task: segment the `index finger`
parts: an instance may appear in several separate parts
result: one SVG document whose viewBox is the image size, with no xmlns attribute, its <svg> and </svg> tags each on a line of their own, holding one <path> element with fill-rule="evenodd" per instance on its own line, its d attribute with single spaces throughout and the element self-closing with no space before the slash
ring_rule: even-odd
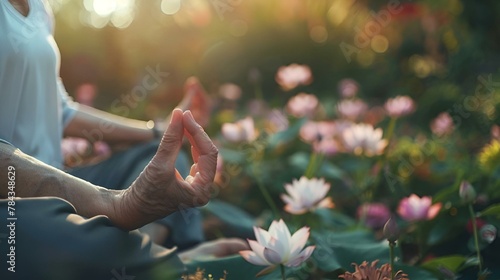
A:
<svg viewBox="0 0 500 280">
<path fill-rule="evenodd" d="M 189 110 L 183 113 L 183 123 L 186 133 L 187 131 L 187 136 L 191 144 L 197 152 L 198 156 L 207 155 L 213 155 L 213 154 L 217 155 L 218 151 L 216 147 L 211 140 L 202 127 L 195 121 L 193 116 Z"/>
<path fill-rule="evenodd" d="M 217 163 L 218 150 L 209 137 L 200 125 L 196 123 L 190 111 L 186 111 L 183 115 L 183 122 L 185 130 L 193 148 L 197 154 L 197 165 L 199 173 L 199 176 L 195 176 L 195 182 L 204 185 L 213 182 L 215 176 Z"/>
</svg>

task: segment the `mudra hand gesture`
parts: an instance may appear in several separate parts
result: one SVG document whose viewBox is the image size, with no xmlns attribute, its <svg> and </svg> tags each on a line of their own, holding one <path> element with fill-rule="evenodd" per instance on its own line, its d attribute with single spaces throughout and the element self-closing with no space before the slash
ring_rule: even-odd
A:
<svg viewBox="0 0 500 280">
<path fill-rule="evenodd" d="M 157 153 L 132 185 L 126 190 L 120 194 L 122 197 L 116 210 L 118 218 L 116 222 L 125 228 L 134 229 L 179 210 L 204 205 L 209 202 L 210 194 L 209 188 L 215 177 L 218 150 L 203 129 L 194 119 L 190 111 L 183 112 L 179 109 L 175 109 L 172 113 L 170 123 L 161 140 Z M 191 168 L 190 174 L 184 179 L 175 168 L 175 162 L 181 148 L 184 134 L 191 144 L 192 157 L 194 162 Z"/>
</svg>

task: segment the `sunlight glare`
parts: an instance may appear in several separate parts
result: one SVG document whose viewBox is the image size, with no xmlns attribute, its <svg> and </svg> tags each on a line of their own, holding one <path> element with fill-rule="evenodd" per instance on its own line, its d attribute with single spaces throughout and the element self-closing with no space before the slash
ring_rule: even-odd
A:
<svg viewBox="0 0 500 280">
<path fill-rule="evenodd" d="M 93 3 L 93 9 L 98 16 L 104 17 L 108 16 L 114 12 L 117 8 L 118 1 L 116 0 L 105 0 L 107 1 L 99 0 L 94 0 Z"/>
<path fill-rule="evenodd" d="M 163 13 L 168 15 L 172 15 L 176 13 L 180 10 L 181 6 L 181 1 L 179 0 L 162 0 L 161 5 L 161 9 Z"/>
<path fill-rule="evenodd" d="M 334 2 L 333 2 L 327 14 L 330 21 L 333 25 L 337 26 L 341 24 L 348 16 L 350 12 L 351 6 L 353 5 L 354 1 L 350 0 L 338 0 Z"/>
<path fill-rule="evenodd" d="M 95 13 L 91 13 L 89 18 L 90 24 L 92 27 L 97 28 L 103 28 L 108 24 L 109 20 L 108 18 L 102 17 Z"/>
<path fill-rule="evenodd" d="M 134 18 L 134 10 L 132 9 L 120 9 L 113 13 L 111 17 L 111 21 L 112 25 L 118 28 L 122 29 L 128 27 L 132 22 Z"/>
<path fill-rule="evenodd" d="M 93 4 L 93 0 L 84 0 L 83 3 L 85 10 L 90 11 L 88 12 L 92 12 L 94 11 Z"/>
</svg>

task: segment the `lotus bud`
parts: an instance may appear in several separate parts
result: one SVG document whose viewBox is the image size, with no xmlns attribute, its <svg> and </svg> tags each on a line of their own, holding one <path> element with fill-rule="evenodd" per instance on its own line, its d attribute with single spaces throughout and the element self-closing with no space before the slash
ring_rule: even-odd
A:
<svg viewBox="0 0 500 280">
<path fill-rule="evenodd" d="M 459 195 L 462 200 L 467 203 L 473 203 L 475 200 L 477 196 L 476 192 L 473 186 L 467 181 L 462 181 L 459 191 Z"/>
<path fill-rule="evenodd" d="M 400 230 L 396 222 L 393 218 L 390 218 L 385 224 L 383 229 L 383 233 L 389 242 L 394 243 L 398 240 L 400 234 Z"/>
</svg>

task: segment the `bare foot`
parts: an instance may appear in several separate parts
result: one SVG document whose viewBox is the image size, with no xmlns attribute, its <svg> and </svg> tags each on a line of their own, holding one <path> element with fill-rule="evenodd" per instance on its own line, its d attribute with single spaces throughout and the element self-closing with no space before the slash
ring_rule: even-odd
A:
<svg viewBox="0 0 500 280">
<path fill-rule="evenodd" d="M 195 259 L 214 258 L 218 258 L 233 255 L 237 253 L 242 250 L 247 250 L 249 247 L 247 242 L 241 239 L 235 238 L 221 238 L 216 240 L 212 241 L 205 242 L 192 249 L 183 252 L 179 254 L 179 256 L 183 262 L 187 262 L 191 261 Z"/>
</svg>

